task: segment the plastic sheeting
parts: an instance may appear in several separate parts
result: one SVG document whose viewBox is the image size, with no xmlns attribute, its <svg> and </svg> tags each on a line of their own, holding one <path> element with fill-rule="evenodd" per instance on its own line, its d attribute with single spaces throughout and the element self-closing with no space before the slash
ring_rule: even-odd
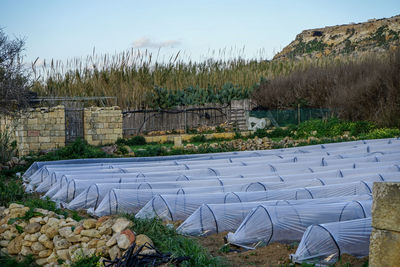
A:
<svg viewBox="0 0 400 267">
<path fill-rule="evenodd" d="M 188 195 L 184 201 L 179 200 L 180 196 L 175 197 L 171 197 L 164 195 L 156 196 L 147 204 L 141 209 L 137 215 L 137 217 L 148 218 L 159 216 L 163 219 L 170 220 L 183 220 L 190 216 L 195 210 L 203 204 L 209 204 L 213 203 L 212 200 L 203 200 L 202 198 L 196 199 L 196 197 Z M 317 180 L 321 182 L 321 185 L 338 184 L 360 181 L 368 182 L 379 181 L 400 181 L 400 172 L 393 172 L 395 173 L 376 174 L 356 175 L 343 178 L 327 179 L 321 178 Z M 299 180 L 297 182 L 293 184 L 299 184 Z M 286 188 L 290 188 L 290 186 L 286 186 Z"/>
<path fill-rule="evenodd" d="M 112 189 L 103 199 L 95 211 L 89 209 L 90 212 L 97 216 L 101 216 L 119 213 L 136 213 L 155 196 L 162 194 L 162 198 L 166 199 L 171 198 L 167 202 L 158 197 L 159 202 L 154 205 L 166 205 L 166 203 L 175 203 L 177 209 L 187 209 L 183 212 L 193 212 L 199 207 L 199 203 L 227 203 L 248 202 L 274 200 L 305 199 L 334 197 L 338 196 L 359 195 L 371 193 L 372 182 L 362 182 L 357 182 L 331 185 L 311 187 L 276 190 L 261 191 L 263 187 L 259 185 L 258 191 L 250 192 L 240 192 L 230 191 L 223 193 L 212 192 L 209 187 L 177 189 L 148 189 L 144 190 L 126 189 Z M 168 210 L 172 210 L 170 206 Z"/>
<path fill-rule="evenodd" d="M 372 200 L 372 194 L 364 194 L 366 195 L 343 196 L 341 197 L 315 199 L 297 200 L 277 200 L 261 202 L 228 203 L 226 204 L 203 204 L 192 214 L 187 218 L 174 217 L 175 220 L 186 220 L 177 228 L 177 232 L 186 235 L 199 235 L 203 236 L 220 232 L 235 231 L 250 211 L 260 205 L 269 206 L 302 205 L 327 204 L 334 203 L 357 200 Z M 136 215 L 137 219 L 142 217 L 140 212 Z"/>
<path fill-rule="evenodd" d="M 299 262 L 299 263 L 304 262 L 330 265 L 336 262 L 342 254 L 348 254 L 357 257 L 361 257 L 368 256 L 369 252 L 370 235 L 372 230 L 371 223 L 371 217 L 363 219 L 352 220 L 341 222 L 335 222 L 322 224 L 312 225 L 308 227 L 303 236 L 295 254 L 291 256 L 292 261 Z"/>
<path fill-rule="evenodd" d="M 356 201 L 327 204 L 301 205 L 277 206 L 270 206 L 260 205 L 248 214 L 236 231 L 233 233 L 228 233 L 227 238 L 228 242 L 240 246 L 248 248 L 255 248 L 259 246 L 267 245 L 273 242 L 293 242 L 300 241 L 306 228 L 311 225 L 324 223 L 345 221 L 370 217 L 372 201 L 366 200 L 364 201 Z"/>
<path fill-rule="evenodd" d="M 262 177 L 241 179 L 220 179 L 218 178 L 200 181 L 179 181 L 167 182 L 147 183 L 149 182 L 136 183 L 134 178 L 132 182 L 128 179 L 121 179 L 117 184 L 114 180 L 102 181 L 105 183 L 109 182 L 110 189 L 114 188 L 114 185 L 122 184 L 126 184 L 125 188 L 136 189 L 162 189 L 210 187 L 223 187 L 222 191 L 228 191 L 232 190 L 239 191 L 260 191 L 289 188 L 294 188 L 334 184 L 338 184 L 346 182 L 352 182 L 361 180 L 370 182 L 373 181 L 393 181 L 400 180 L 400 175 L 399 171 L 394 173 L 390 173 L 370 175 L 358 175 L 345 178 L 328 179 L 320 178 L 313 179 L 295 180 L 287 182 L 280 181 L 278 178 L 272 178 L 276 180 L 275 182 L 270 182 L 271 178 L 260 178 Z M 94 182 L 91 180 L 70 180 L 67 185 L 62 187 L 51 199 L 55 201 L 69 202 L 86 189 Z"/>
<path fill-rule="evenodd" d="M 108 167 L 120 164 L 137 164 L 134 166 L 147 166 L 176 164 L 176 160 L 182 160 L 182 162 L 189 162 L 194 159 L 199 160 L 211 160 L 232 158 L 253 157 L 264 157 L 268 156 L 275 157 L 282 155 L 293 154 L 302 154 L 319 152 L 329 154 L 329 150 L 332 153 L 338 154 L 342 151 L 348 153 L 357 153 L 384 153 L 382 151 L 390 152 L 390 150 L 395 150 L 399 143 L 398 139 L 385 139 L 381 140 L 376 140 L 360 141 L 341 143 L 309 146 L 298 149 L 299 148 L 292 148 L 263 151 L 254 151 L 217 153 L 210 155 L 205 154 L 193 155 L 169 156 L 165 157 L 112 159 L 93 159 L 73 160 L 49 162 L 36 162 L 24 173 L 24 179 L 31 180 L 33 176 L 36 176 L 35 172 L 40 171 L 39 168 L 44 167 L 52 167 L 60 169 L 75 168 L 81 166 L 103 166 L 108 164 Z"/>
<path fill-rule="evenodd" d="M 346 178 L 346 180 L 336 180 L 340 183 L 344 181 L 347 182 L 365 180 L 370 181 L 390 179 L 391 175 L 395 179 L 400 173 L 394 173 L 390 174 L 390 172 L 398 172 L 400 169 L 396 166 L 380 166 L 376 168 L 354 169 L 333 170 L 324 172 L 305 174 L 280 175 L 267 176 L 264 181 L 268 180 L 273 181 L 291 182 L 306 179 L 318 179 L 322 182 L 329 178 Z M 69 204 L 69 209 L 85 209 L 92 208 L 96 209 L 98 204 L 101 202 L 108 191 L 113 188 L 120 188 L 119 186 L 115 187 L 110 183 L 94 183 L 81 193 L 74 198 Z M 384 177 L 379 176 L 378 172 L 386 173 Z M 332 182 L 327 182 L 327 184 L 334 183 L 336 179 L 333 179 Z M 168 212 L 175 213 L 176 209 Z M 163 211 L 156 211 L 156 213 L 163 213 Z M 185 214 L 185 216 L 189 216 L 191 214 Z M 189 211 L 183 208 L 187 213 Z M 145 178 L 137 178 L 140 179 L 147 179 Z M 180 208 L 176 211 L 182 210 Z M 204 203 L 198 203 L 199 205 Z M 169 205 L 173 207 L 175 205 Z M 179 215 L 180 218 L 183 215 Z"/>
</svg>

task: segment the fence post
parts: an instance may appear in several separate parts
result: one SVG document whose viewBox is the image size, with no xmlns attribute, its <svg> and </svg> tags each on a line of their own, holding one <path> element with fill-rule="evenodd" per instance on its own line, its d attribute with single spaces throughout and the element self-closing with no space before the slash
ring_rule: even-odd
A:
<svg viewBox="0 0 400 267">
<path fill-rule="evenodd" d="M 298 104 L 298 126 L 301 122 L 301 115 L 300 104 Z"/>
</svg>

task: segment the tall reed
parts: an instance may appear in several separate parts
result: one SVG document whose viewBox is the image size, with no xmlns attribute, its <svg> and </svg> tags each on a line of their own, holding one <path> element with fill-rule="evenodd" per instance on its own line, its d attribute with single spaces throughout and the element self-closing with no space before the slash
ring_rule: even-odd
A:
<svg viewBox="0 0 400 267">
<path fill-rule="evenodd" d="M 240 51 L 235 55 L 234 51 L 227 52 L 226 50 L 212 51 L 212 58 L 206 59 L 200 62 L 193 61 L 183 55 L 179 52 L 166 59 L 160 59 L 148 51 L 141 51 L 132 49 L 118 54 L 111 55 L 107 54 L 99 55 L 95 53 L 83 59 L 75 59 L 64 62 L 51 60 L 40 65 L 33 64 L 33 71 L 35 78 L 33 89 L 42 96 L 117 96 L 119 105 L 123 108 L 139 108 L 147 106 L 145 99 L 145 93 L 152 90 L 156 86 L 174 90 L 188 87 L 213 88 L 222 88 L 223 84 L 230 83 L 245 88 L 251 88 L 263 78 L 268 79 L 306 69 L 312 66 L 321 66 L 333 64 L 338 60 L 330 58 L 314 60 L 307 59 L 288 61 L 270 61 L 262 59 L 244 59 Z"/>
</svg>

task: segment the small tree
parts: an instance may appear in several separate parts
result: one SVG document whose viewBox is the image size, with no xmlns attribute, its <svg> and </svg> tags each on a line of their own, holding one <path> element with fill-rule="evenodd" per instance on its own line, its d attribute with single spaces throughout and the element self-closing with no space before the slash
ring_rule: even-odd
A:
<svg viewBox="0 0 400 267">
<path fill-rule="evenodd" d="M 5 34 L 1 28 L 0 31 L 0 114 L 7 114 L 9 115 L 16 111 L 27 107 L 29 103 L 29 99 L 33 96 L 28 87 L 29 80 L 28 79 L 28 75 L 24 67 L 21 54 L 24 48 L 25 43 L 23 39 L 10 40 Z"/>
</svg>

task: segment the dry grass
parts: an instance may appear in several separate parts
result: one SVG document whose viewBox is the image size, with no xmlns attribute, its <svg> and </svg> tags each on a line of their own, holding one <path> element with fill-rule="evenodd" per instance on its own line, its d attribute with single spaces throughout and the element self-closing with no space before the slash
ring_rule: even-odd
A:
<svg viewBox="0 0 400 267">
<path fill-rule="evenodd" d="M 261 77 L 268 79 L 306 69 L 312 66 L 322 66 L 334 64 L 337 60 L 333 59 L 285 61 L 270 61 L 259 59 L 246 60 L 239 56 L 232 56 L 233 52 L 226 56 L 224 51 L 220 51 L 218 55 L 213 57 L 222 59 L 209 59 L 202 62 L 194 62 L 178 53 L 173 55 L 168 60 L 160 59 L 147 51 L 143 52 L 132 50 L 113 55 L 98 55 L 94 53 L 85 59 L 76 59 L 65 62 L 56 61 L 46 62 L 40 66 L 32 65 L 36 81 L 32 89 L 42 96 L 118 96 L 118 105 L 124 108 L 138 108 L 146 106 L 145 93 L 157 86 L 172 90 L 193 87 L 207 88 L 211 86 L 218 89 L 228 82 L 244 88 L 251 88 L 260 81 Z"/>
</svg>

